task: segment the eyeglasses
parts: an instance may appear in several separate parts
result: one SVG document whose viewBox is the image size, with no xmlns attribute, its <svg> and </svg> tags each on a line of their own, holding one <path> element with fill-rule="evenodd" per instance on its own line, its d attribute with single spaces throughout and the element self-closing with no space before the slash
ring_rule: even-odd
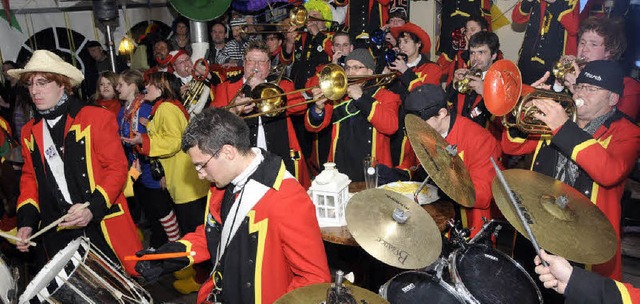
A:
<svg viewBox="0 0 640 304">
<path fill-rule="evenodd" d="M 173 64 L 176 65 L 181 65 L 189 62 L 191 60 L 189 59 L 184 59 L 186 60 L 177 61 Z"/>
<path fill-rule="evenodd" d="M 53 81 L 54 80 L 42 79 L 41 79 L 34 82 L 29 82 L 25 83 L 25 86 L 28 88 L 34 87 L 37 88 L 42 88 Z"/>
<path fill-rule="evenodd" d="M 347 72 L 351 70 L 355 71 L 359 71 L 358 70 L 366 68 L 365 66 L 352 66 L 346 65 L 344 68 L 345 71 Z"/>
<path fill-rule="evenodd" d="M 220 148 L 204 163 L 200 165 L 196 165 L 195 168 L 198 173 L 201 173 L 201 170 L 207 166 L 211 159 L 212 159 L 218 155 L 221 150 L 221 148 Z"/>
<path fill-rule="evenodd" d="M 605 89 L 595 86 L 583 84 L 579 84 L 574 87 L 575 91 L 586 91 L 590 93 L 593 93 L 600 90 L 604 90 Z"/>
</svg>

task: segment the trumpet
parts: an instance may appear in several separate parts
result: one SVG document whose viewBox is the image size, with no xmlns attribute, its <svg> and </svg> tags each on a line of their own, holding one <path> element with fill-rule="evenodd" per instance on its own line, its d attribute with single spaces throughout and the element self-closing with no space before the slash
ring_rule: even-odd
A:
<svg viewBox="0 0 640 304">
<path fill-rule="evenodd" d="M 560 60 L 553 65 L 552 72 L 559 83 L 564 83 L 565 79 L 565 75 L 576 72 L 573 63 L 575 62 L 580 67 L 587 63 L 586 58 L 577 58 L 573 60 Z"/>
<path fill-rule="evenodd" d="M 265 115 L 269 117 L 277 116 L 285 110 L 289 108 L 316 102 L 321 99 L 314 99 L 291 105 L 284 106 L 285 103 L 284 96 L 310 90 L 314 88 L 319 88 L 322 90 L 323 98 L 333 101 L 342 99 L 346 94 L 348 86 L 356 84 L 363 84 L 371 80 L 378 80 L 371 87 L 386 85 L 394 80 L 397 75 L 396 73 L 357 76 L 347 76 L 344 70 L 340 65 L 329 63 L 319 72 L 319 85 L 313 87 L 300 89 L 285 93 L 277 84 L 271 83 L 266 83 L 256 86 L 252 91 L 252 99 L 244 103 L 232 105 L 235 106 L 244 105 L 256 102 L 258 113 L 243 117 L 246 119 Z M 231 107 L 227 106 L 225 109 Z"/>
<path fill-rule="evenodd" d="M 499 60 L 492 64 L 485 77 L 484 82 L 484 100 L 488 111 L 497 116 L 502 116 L 502 122 L 505 127 L 515 127 L 526 133 L 530 134 L 549 135 L 552 130 L 543 122 L 535 118 L 535 114 L 543 113 L 530 102 L 535 99 L 551 99 L 561 104 L 570 119 L 575 122 L 577 118 L 577 108 L 581 106 L 585 102 L 580 99 L 574 101 L 570 95 L 546 90 L 535 89 L 529 86 L 523 87 L 521 74 L 517 66 L 509 60 Z M 509 122 L 506 114 L 510 114 L 515 118 L 515 122 Z"/>
<path fill-rule="evenodd" d="M 481 77 L 482 75 L 482 70 L 478 68 L 477 68 L 473 64 L 465 74 L 463 79 L 458 81 L 454 81 L 453 84 L 453 88 L 457 91 L 462 94 L 467 94 L 471 93 L 472 90 L 469 84 L 471 80 L 470 76 Z"/>
</svg>

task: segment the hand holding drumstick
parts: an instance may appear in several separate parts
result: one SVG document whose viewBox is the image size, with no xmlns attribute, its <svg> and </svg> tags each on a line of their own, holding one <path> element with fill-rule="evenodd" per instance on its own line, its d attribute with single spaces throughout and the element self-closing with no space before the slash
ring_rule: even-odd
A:
<svg viewBox="0 0 640 304">
<path fill-rule="evenodd" d="M 85 202 L 84 204 L 75 204 L 69 209 L 68 213 L 40 230 L 31 236 L 32 228 L 30 227 L 21 227 L 18 231 L 17 237 L 20 241 L 17 242 L 17 249 L 23 252 L 27 252 L 30 245 L 33 246 L 36 244 L 30 241 L 32 240 L 49 230 L 59 225 L 63 227 L 81 226 L 82 227 L 87 226 L 93 216 L 90 210 L 85 208 L 89 207 L 89 202 Z"/>
</svg>

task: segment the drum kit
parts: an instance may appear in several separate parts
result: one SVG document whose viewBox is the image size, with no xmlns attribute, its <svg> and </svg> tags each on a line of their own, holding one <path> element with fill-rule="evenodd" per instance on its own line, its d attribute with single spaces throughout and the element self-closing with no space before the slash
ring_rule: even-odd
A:
<svg viewBox="0 0 640 304">
<path fill-rule="evenodd" d="M 449 221 L 449 239 L 443 237 L 432 216 L 418 204 L 419 186 L 413 200 L 401 194 L 385 189 L 368 189 L 355 194 L 346 206 L 347 229 L 357 244 L 374 258 L 388 265 L 409 271 L 399 273 L 380 287 L 379 297 L 373 298 L 360 287 L 347 286 L 356 301 L 343 303 L 455 303 L 543 303 L 543 298 L 533 278 L 512 258 L 491 246 L 489 238 L 502 223 L 494 220 L 486 222 L 476 236 L 468 240 L 469 232 L 453 221 Z M 617 239 L 612 225 L 595 205 L 575 189 L 550 177 L 529 170 L 511 169 L 497 174 L 505 181 L 493 180 L 492 191 L 497 205 L 508 222 L 518 231 L 526 236 L 528 227 L 541 247 L 575 262 L 594 264 L 606 262 L 616 253 Z M 446 195 L 463 207 L 474 207 L 475 193 L 469 173 L 455 150 L 432 128 L 417 116 L 408 115 L 406 119 L 407 134 L 420 162 L 431 179 Z M 283 297 L 278 303 L 338 303 L 326 301 L 328 292 L 331 288 L 329 284 L 318 284 L 295 290 Z"/>
<path fill-rule="evenodd" d="M 153 299 L 147 291 L 123 272 L 120 266 L 109 259 L 89 242 L 87 238 L 81 237 L 69 243 L 64 249 L 59 252 L 46 264 L 26 287 L 24 291 L 20 296 L 17 303 L 108 303 L 134 304 L 141 303 L 153 303 Z M 5 304 L 16 303 L 17 293 L 17 274 L 13 273 L 0 258 L 0 303 Z"/>
</svg>

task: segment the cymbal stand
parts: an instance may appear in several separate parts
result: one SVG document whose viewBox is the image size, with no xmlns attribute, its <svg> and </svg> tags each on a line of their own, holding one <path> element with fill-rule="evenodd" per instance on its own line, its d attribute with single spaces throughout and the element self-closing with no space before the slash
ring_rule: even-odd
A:
<svg viewBox="0 0 640 304">
<path fill-rule="evenodd" d="M 519 219 L 527 233 L 527 235 L 533 246 L 535 250 L 537 255 L 539 255 L 540 247 L 533 233 L 529 224 L 520 207 L 521 203 L 518 202 L 514 194 L 507 183 L 502 172 L 496 163 L 493 157 L 489 157 L 492 163 L 497 174 L 497 177 L 502 185 L 506 191 Z M 547 262 L 541 259 L 543 265 L 548 267 Z"/>
<path fill-rule="evenodd" d="M 340 270 L 336 270 L 336 277 L 335 281 L 327 291 L 327 297 L 326 304 L 357 304 L 357 302 L 347 287 L 343 285 L 344 279 L 344 272 Z"/>
</svg>

